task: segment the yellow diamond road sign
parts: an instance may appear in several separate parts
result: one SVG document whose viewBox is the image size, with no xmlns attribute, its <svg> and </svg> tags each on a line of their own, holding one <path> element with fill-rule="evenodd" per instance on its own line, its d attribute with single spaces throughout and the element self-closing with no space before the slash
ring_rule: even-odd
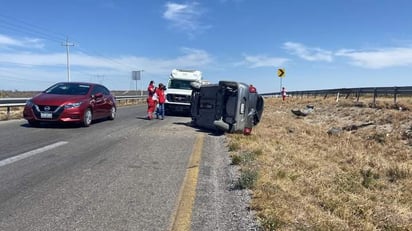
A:
<svg viewBox="0 0 412 231">
<path fill-rule="evenodd" d="M 278 69 L 277 73 L 278 77 L 282 78 L 285 77 L 285 69 Z"/>
</svg>

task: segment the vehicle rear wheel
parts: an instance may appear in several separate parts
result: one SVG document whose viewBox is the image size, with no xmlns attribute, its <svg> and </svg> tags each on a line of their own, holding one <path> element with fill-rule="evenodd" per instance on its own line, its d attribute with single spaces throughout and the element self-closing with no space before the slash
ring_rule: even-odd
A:
<svg viewBox="0 0 412 231">
<path fill-rule="evenodd" d="M 115 106 L 112 106 L 111 111 L 111 113 L 108 119 L 110 120 L 114 120 L 116 116 L 116 113 L 117 111 Z"/>
<path fill-rule="evenodd" d="M 92 121 L 92 112 L 90 108 L 88 108 L 84 113 L 82 125 L 85 127 L 89 127 Z"/>
</svg>

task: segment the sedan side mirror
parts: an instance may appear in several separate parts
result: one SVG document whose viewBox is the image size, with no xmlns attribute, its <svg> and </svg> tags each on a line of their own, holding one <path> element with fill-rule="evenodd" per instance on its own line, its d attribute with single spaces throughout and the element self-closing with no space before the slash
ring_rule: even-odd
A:
<svg viewBox="0 0 412 231">
<path fill-rule="evenodd" d="M 99 98 L 103 97 L 103 94 L 101 93 L 96 93 L 94 96 L 94 98 Z"/>
</svg>

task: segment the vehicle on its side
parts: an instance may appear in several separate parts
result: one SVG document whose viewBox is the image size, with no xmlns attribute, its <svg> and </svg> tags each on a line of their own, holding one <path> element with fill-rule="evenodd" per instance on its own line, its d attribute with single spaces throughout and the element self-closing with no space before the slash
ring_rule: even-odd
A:
<svg viewBox="0 0 412 231">
<path fill-rule="evenodd" d="M 193 84 L 193 88 L 191 106 L 191 110 L 192 124 L 196 127 L 212 130 L 218 133 L 226 132 L 231 133 L 242 133 L 248 136 L 252 131 L 252 127 L 258 124 L 261 119 L 264 107 L 264 101 L 262 96 L 258 94 L 255 87 L 243 83 L 231 81 L 219 81 L 218 84 L 197 85 Z"/>
<path fill-rule="evenodd" d="M 195 82 L 196 83 L 202 83 L 202 73 L 197 70 L 189 70 L 173 69 L 169 77 L 166 95 L 165 110 L 167 114 L 180 113 L 186 114 L 190 114 L 190 107 L 192 91 L 191 87 L 191 83 Z"/>
<path fill-rule="evenodd" d="M 106 118 L 110 120 L 115 120 L 117 110 L 115 97 L 108 88 L 100 84 L 81 82 L 60 82 L 51 86 L 42 92 L 33 97 L 27 101 L 23 113 L 23 117 L 27 120 L 30 125 L 35 127 L 40 125 L 40 123 L 55 122 L 63 122 L 78 123 L 87 128 L 94 120 Z"/>
</svg>

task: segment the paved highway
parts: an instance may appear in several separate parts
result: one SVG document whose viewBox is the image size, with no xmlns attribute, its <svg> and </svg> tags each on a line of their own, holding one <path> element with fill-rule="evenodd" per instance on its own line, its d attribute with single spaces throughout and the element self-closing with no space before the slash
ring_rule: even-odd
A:
<svg viewBox="0 0 412 231">
<path fill-rule="evenodd" d="M 29 127 L 24 120 L 0 122 L 0 230 L 189 230 L 256 230 L 256 225 L 248 209 L 248 191 L 232 190 L 237 173 L 235 167 L 230 165 L 224 136 L 216 136 L 189 126 L 190 119 L 186 117 L 168 117 L 164 120 L 149 121 L 144 119 L 146 107 L 142 105 L 122 108 L 118 110 L 118 117 L 113 121 L 99 121 L 86 128 L 71 126 L 48 125 L 40 128 Z"/>
</svg>

